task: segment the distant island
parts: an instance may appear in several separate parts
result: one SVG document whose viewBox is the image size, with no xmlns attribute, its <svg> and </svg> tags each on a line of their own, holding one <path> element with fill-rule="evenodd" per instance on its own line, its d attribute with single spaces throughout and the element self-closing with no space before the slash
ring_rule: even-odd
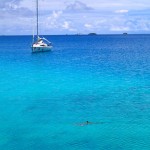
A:
<svg viewBox="0 0 150 150">
<path fill-rule="evenodd" d="M 98 34 L 95 33 L 90 33 L 87 35 L 94 36 Z"/>
<path fill-rule="evenodd" d="M 123 33 L 123 35 L 127 35 L 129 33 Z"/>
</svg>

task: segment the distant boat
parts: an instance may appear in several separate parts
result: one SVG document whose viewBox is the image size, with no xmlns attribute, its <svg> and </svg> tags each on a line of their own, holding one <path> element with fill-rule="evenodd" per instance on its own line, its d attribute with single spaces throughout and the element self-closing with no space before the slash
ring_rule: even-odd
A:
<svg viewBox="0 0 150 150">
<path fill-rule="evenodd" d="M 39 28 L 38 22 L 39 18 L 38 20 L 38 0 L 36 0 L 36 4 L 37 10 L 36 8 L 37 12 L 36 11 L 37 15 L 37 21 L 36 19 L 37 23 L 37 32 L 36 39 L 34 39 L 34 34 L 33 37 L 33 42 L 31 47 L 32 49 L 33 54 L 35 52 L 39 52 L 50 51 L 52 49 L 52 45 L 51 42 L 49 42 L 46 38 L 42 37 L 42 39 L 39 35 L 39 33 L 38 29 L 39 31 L 38 26 Z"/>
</svg>

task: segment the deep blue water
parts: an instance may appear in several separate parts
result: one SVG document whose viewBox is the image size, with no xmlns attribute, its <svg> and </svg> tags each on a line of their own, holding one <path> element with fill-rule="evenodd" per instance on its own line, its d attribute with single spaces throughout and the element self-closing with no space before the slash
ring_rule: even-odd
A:
<svg viewBox="0 0 150 150">
<path fill-rule="evenodd" d="M 53 51 L 49 52 L 32 54 L 30 47 L 32 36 L 0 36 L 0 55 L 0 150 L 92 150 L 150 150 L 150 43 L 150 35 L 102 35 L 100 36 L 50 36 L 46 37 L 53 43 Z M 94 123 L 83 126 L 79 125 L 87 120 Z"/>
</svg>

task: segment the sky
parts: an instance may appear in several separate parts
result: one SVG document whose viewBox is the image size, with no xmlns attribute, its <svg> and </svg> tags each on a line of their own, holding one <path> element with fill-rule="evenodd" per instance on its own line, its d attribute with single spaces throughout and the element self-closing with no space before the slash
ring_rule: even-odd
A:
<svg viewBox="0 0 150 150">
<path fill-rule="evenodd" d="M 71 34 L 86 34 L 94 32 L 100 34 L 118 34 L 126 32 L 133 34 L 150 33 L 150 0 L 39 0 L 39 33 L 42 35 L 48 35 Z M 0 35 L 32 35 L 34 32 L 36 35 L 36 0 L 0 0 Z"/>
</svg>

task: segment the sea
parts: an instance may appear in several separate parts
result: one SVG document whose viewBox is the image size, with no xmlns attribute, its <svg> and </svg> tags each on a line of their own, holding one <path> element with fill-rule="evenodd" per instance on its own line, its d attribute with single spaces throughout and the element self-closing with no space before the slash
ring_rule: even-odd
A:
<svg viewBox="0 0 150 150">
<path fill-rule="evenodd" d="M 53 43 L 53 51 L 40 53 L 31 53 L 32 36 L 0 36 L 0 129 L 0 150 L 150 150 L 150 35 L 132 35 L 102 35 L 92 36 L 80 35 L 44 36 Z"/>
</svg>

